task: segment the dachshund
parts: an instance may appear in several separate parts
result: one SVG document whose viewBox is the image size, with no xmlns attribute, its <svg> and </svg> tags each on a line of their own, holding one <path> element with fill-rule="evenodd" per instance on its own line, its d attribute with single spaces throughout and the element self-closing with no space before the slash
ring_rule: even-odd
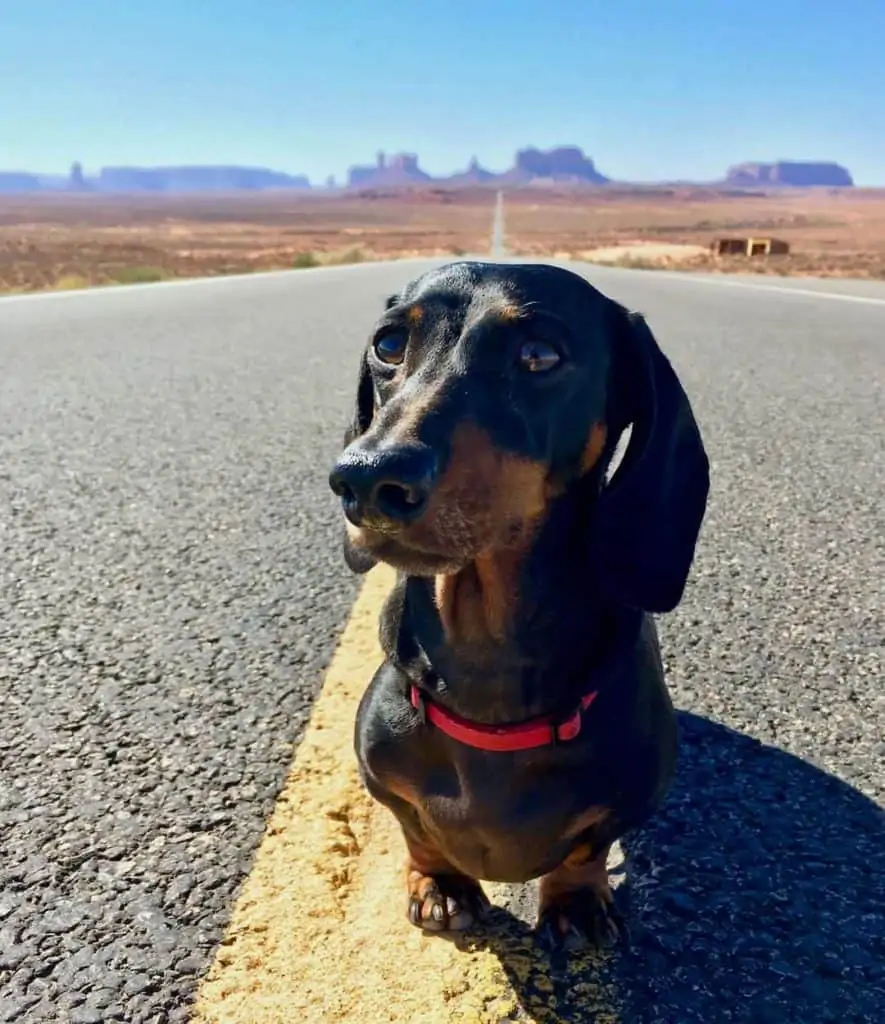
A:
<svg viewBox="0 0 885 1024">
<path fill-rule="evenodd" d="M 411 923 L 432 933 L 469 928 L 490 904 L 479 882 L 540 882 L 537 933 L 551 948 L 609 944 L 626 937 L 625 922 L 613 903 L 605 861 L 612 843 L 650 818 L 666 796 L 675 771 L 679 742 L 653 615 L 672 611 L 682 599 L 706 509 L 710 484 L 708 458 L 688 397 L 643 317 L 616 303 L 572 271 L 551 265 L 458 261 L 427 272 L 389 298 L 361 356 L 353 417 L 328 482 L 343 508 L 343 554 L 350 571 L 363 574 L 380 562 L 396 568 L 396 580 L 379 617 L 383 658 L 356 710 L 354 744 L 362 781 L 373 798 L 395 814 L 407 848 L 405 905 Z"/>
</svg>

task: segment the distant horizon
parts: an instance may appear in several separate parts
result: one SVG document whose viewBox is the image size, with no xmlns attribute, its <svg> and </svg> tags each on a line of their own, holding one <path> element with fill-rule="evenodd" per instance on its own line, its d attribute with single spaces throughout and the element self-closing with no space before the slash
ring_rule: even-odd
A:
<svg viewBox="0 0 885 1024">
<path fill-rule="evenodd" d="M 0 44 L 0 90 L 15 100 L 0 107 L 0 164 L 44 177 L 64 174 L 75 159 L 91 172 L 103 166 L 248 166 L 285 169 L 319 183 L 331 174 L 343 181 L 349 165 L 372 160 L 375 151 L 419 153 L 424 170 L 436 177 L 462 170 L 473 154 L 490 170 L 504 169 L 528 137 L 542 150 L 571 139 L 610 177 L 633 182 L 714 180 L 728 167 L 763 153 L 787 153 L 799 161 L 836 161 L 850 170 L 857 188 L 885 182 L 885 64 L 880 53 L 885 31 L 885 4 L 866 0 L 788 0 L 711 4 L 706 0 L 673 0 L 653 6 L 642 0 L 549 0 L 542 10 L 528 0 L 451 0 L 418 8 L 405 0 L 350 0 L 345 8 L 270 0 L 217 0 L 210 11 L 171 0 L 136 6 L 101 0 L 78 6 L 33 0 L 4 12 Z"/>
<path fill-rule="evenodd" d="M 600 164 L 593 154 L 574 143 L 563 142 L 549 147 L 534 146 L 530 143 L 517 148 L 503 167 L 493 167 L 476 154 L 471 154 L 457 166 L 441 171 L 435 171 L 424 164 L 420 153 L 413 148 L 395 151 L 378 150 L 374 156 L 383 151 L 388 159 L 404 155 L 417 156 L 419 168 L 435 179 L 443 179 L 465 172 L 475 158 L 479 167 L 496 175 L 503 175 L 513 167 L 517 152 L 529 149 L 546 150 L 577 146 L 612 183 L 647 185 L 675 183 L 698 184 L 720 184 L 724 179 L 730 167 L 745 164 L 834 164 L 844 168 L 853 175 L 852 168 L 837 158 L 811 158 L 779 157 L 768 159 L 741 159 L 723 165 L 718 177 L 703 177 L 688 174 L 676 177 L 636 178 L 617 175 Z M 346 181 L 348 171 L 353 168 L 373 166 L 373 159 L 356 160 L 347 166 L 343 175 L 330 173 L 313 177 L 298 168 L 289 168 L 262 164 L 256 161 L 173 161 L 134 163 L 116 161 L 91 165 L 75 158 L 70 161 L 64 170 L 34 170 L 30 168 L 0 166 L 0 174 L 19 174 L 48 179 L 68 179 L 73 165 L 79 164 L 86 180 L 108 169 L 126 169 L 152 171 L 188 168 L 224 168 L 267 171 L 295 178 L 303 177 L 308 179 L 312 187 L 321 187 L 331 177 L 335 178 L 337 187 L 341 187 Z M 855 179 L 854 188 L 885 188 L 885 182 L 862 184 Z"/>
</svg>

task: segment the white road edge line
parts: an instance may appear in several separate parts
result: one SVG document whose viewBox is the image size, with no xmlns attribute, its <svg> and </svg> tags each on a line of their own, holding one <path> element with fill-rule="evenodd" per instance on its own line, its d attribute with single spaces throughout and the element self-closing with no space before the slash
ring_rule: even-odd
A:
<svg viewBox="0 0 885 1024">
<path fill-rule="evenodd" d="M 708 284 L 785 294 L 793 294 L 817 298 L 885 306 L 885 298 L 853 295 L 845 293 L 822 291 L 804 288 L 796 288 L 788 286 L 772 286 L 732 280 L 718 280 L 707 278 L 697 278 L 699 282 Z"/>
<path fill-rule="evenodd" d="M 692 284 L 703 284 L 775 293 L 781 295 L 796 295 L 820 299 L 853 302 L 864 304 L 885 306 L 885 298 L 878 298 L 870 296 L 858 296 L 845 293 L 822 291 L 811 289 L 786 286 L 773 286 L 741 281 L 696 276 L 677 272 L 669 273 L 664 272 L 661 276 L 667 279 Z M 635 270 L 613 267 L 613 269 L 628 273 L 656 273 L 655 271 Z M 603 266 L 605 265 L 587 263 L 586 266 Z"/>
<path fill-rule="evenodd" d="M 0 303 L 43 300 L 105 295 L 115 295 L 134 292 L 149 293 L 157 289 L 237 282 L 288 275 L 298 278 L 339 273 L 355 272 L 362 269 L 428 262 L 445 262 L 444 257 L 411 257 L 404 259 L 392 259 L 298 269 L 286 268 L 252 273 L 183 278 L 138 284 L 116 285 L 104 285 L 86 288 L 55 291 L 42 291 L 8 295 L 0 295 Z"/>
</svg>

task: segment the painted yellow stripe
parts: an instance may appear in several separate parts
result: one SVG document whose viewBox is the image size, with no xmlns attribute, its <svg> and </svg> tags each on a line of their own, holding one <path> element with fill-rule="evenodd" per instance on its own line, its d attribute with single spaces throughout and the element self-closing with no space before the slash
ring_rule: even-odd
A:
<svg viewBox="0 0 885 1024">
<path fill-rule="evenodd" d="M 402 837 L 391 814 L 371 800 L 361 786 L 351 745 L 356 705 L 382 655 L 377 640 L 377 615 L 394 578 L 390 571 L 380 566 L 369 574 L 352 611 L 291 770 L 235 906 L 229 928 L 197 995 L 193 1024 L 284 1024 L 288 1022 L 448 1024 L 455 1021 L 494 1024 L 508 1020 L 617 1022 L 613 985 L 594 981 L 594 963 L 582 962 L 568 986 L 569 1014 L 566 1018 L 545 958 L 536 951 L 529 930 L 514 920 L 458 942 L 421 934 L 405 917 Z M 492 900 L 501 897 L 496 886 L 486 886 Z"/>
</svg>

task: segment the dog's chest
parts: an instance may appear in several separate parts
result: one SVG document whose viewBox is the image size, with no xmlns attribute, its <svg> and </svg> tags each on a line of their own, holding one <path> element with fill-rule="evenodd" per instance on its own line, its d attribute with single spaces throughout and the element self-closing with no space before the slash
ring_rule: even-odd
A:
<svg viewBox="0 0 885 1024">
<path fill-rule="evenodd" d="M 536 877 L 555 866 L 564 856 L 571 844 L 567 835 L 588 797 L 581 795 L 582 787 L 567 784 L 564 779 L 557 784 L 543 774 L 534 774 L 529 766 L 521 772 L 498 770 L 493 761 L 487 761 L 482 771 L 459 776 L 457 764 L 445 765 L 428 774 L 417 811 L 425 830 L 461 870 L 475 877 L 496 881 L 520 882 Z"/>
<path fill-rule="evenodd" d="M 361 750 L 367 765 L 380 789 L 396 793 L 410 804 L 423 832 L 446 857 L 464 873 L 489 880 L 518 882 L 534 878 L 556 866 L 571 849 L 574 826 L 588 807 L 604 801 L 603 780 L 593 766 L 591 752 L 585 748 L 582 753 L 549 747 L 513 754 L 481 751 L 455 744 L 432 728 L 424 727 L 395 742 L 372 743 Z"/>
</svg>

